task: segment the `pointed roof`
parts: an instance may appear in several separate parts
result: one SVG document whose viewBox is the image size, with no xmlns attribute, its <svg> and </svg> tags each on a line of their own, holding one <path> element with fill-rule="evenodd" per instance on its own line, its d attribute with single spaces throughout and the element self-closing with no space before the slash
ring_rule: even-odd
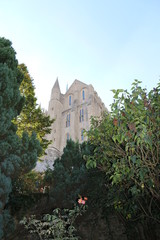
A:
<svg viewBox="0 0 160 240">
<path fill-rule="evenodd" d="M 66 93 L 70 93 L 68 92 L 72 91 L 72 90 L 76 84 L 77 85 L 78 85 L 82 87 L 87 87 L 88 85 L 76 79 L 75 79 L 73 83 L 71 85 Z"/>
<path fill-rule="evenodd" d="M 53 87 L 52 91 L 55 90 L 53 91 L 58 90 L 60 93 L 60 88 L 58 78 L 58 76 Z"/>
</svg>

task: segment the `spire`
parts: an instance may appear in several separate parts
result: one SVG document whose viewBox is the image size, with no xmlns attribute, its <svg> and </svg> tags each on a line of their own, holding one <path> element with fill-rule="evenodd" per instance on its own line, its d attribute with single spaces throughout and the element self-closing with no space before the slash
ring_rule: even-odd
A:
<svg viewBox="0 0 160 240">
<path fill-rule="evenodd" d="M 54 90 L 58 90 L 60 93 L 59 81 L 58 80 L 58 76 L 53 87 Z"/>
<path fill-rule="evenodd" d="M 52 89 L 51 95 L 51 99 L 60 99 L 60 97 L 61 93 L 59 84 L 58 77 L 57 78 Z"/>
</svg>

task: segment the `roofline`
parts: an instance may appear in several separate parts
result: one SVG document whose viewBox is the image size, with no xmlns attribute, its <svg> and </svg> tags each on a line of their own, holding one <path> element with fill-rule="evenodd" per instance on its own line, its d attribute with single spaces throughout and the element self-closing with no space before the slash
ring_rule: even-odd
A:
<svg viewBox="0 0 160 240">
<path fill-rule="evenodd" d="M 75 82 L 78 82 L 84 85 L 89 86 L 87 84 L 79 80 L 75 79 L 74 81 L 66 92 L 65 94 L 67 94 L 68 91 L 69 93 L 69 91 Z"/>
</svg>

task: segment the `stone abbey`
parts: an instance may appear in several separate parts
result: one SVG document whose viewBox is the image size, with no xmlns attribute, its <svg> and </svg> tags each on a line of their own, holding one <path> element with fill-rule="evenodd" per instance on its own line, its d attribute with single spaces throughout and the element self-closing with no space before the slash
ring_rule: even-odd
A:
<svg viewBox="0 0 160 240">
<path fill-rule="evenodd" d="M 102 102 L 100 98 L 97 94 L 92 85 L 88 85 L 78 80 L 75 80 L 65 94 L 62 94 L 60 90 L 58 79 L 57 79 L 52 89 L 49 104 L 48 110 L 48 114 L 51 118 L 55 120 L 52 126 L 51 134 L 47 136 L 47 140 L 52 140 L 52 143 L 47 150 L 46 155 L 43 160 L 43 164 L 38 164 L 37 167 L 41 172 L 45 165 L 52 166 L 54 160 L 58 157 L 63 153 L 63 149 L 66 145 L 66 141 L 71 138 L 72 140 L 82 142 L 85 140 L 84 129 L 87 131 L 90 127 L 90 120 L 92 116 L 101 116 L 102 112 L 107 110 Z"/>
</svg>

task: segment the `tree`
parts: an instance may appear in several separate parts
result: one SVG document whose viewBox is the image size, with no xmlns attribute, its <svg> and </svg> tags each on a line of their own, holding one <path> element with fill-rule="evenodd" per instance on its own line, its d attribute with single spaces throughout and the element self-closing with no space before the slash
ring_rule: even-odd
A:
<svg viewBox="0 0 160 240">
<path fill-rule="evenodd" d="M 106 115 L 101 119 L 92 119 L 92 125 L 88 135 L 89 140 L 95 147 L 94 154 L 88 157 L 87 166 L 100 169 L 106 173 L 106 186 L 111 202 L 108 198 L 108 206 L 114 206 L 115 209 L 122 214 L 125 219 L 129 220 L 133 220 L 137 219 L 141 221 L 144 220 L 160 223 L 160 194 L 159 190 L 160 184 L 160 111 L 160 84 L 148 93 L 147 93 L 146 89 L 142 89 L 138 80 L 136 80 L 132 85 L 131 93 L 124 90 L 113 90 L 114 94 L 114 102 L 111 107 L 111 113 Z"/>
<path fill-rule="evenodd" d="M 11 224 L 11 218 L 9 212 L 4 208 L 7 202 L 10 194 L 12 190 L 12 181 L 22 170 L 24 174 L 25 173 L 31 170 L 35 165 L 37 160 L 37 156 L 41 153 L 41 148 L 39 142 L 36 138 L 36 136 L 33 132 L 30 137 L 26 132 L 23 133 L 21 139 L 16 133 L 17 129 L 16 128 L 12 121 L 15 118 L 19 115 L 24 103 L 24 99 L 21 95 L 19 89 L 23 76 L 18 67 L 18 62 L 15 56 L 16 54 L 14 50 L 10 41 L 4 38 L 0 38 L 0 238 L 10 232 Z"/>
<path fill-rule="evenodd" d="M 17 126 L 17 133 L 21 138 L 25 130 L 30 137 L 33 133 L 36 133 L 36 137 L 40 144 L 42 151 L 38 153 L 38 158 L 45 154 L 46 149 L 51 142 L 46 139 L 45 135 L 50 133 L 51 129 L 50 127 L 54 120 L 50 120 L 50 117 L 46 115 L 39 105 L 37 103 L 37 99 L 35 96 L 35 89 L 33 84 L 33 80 L 30 76 L 26 66 L 23 64 L 18 65 L 18 69 L 23 76 L 23 79 L 20 85 L 20 93 L 24 98 L 24 102 L 23 107 L 20 113 L 12 122 Z M 33 194 L 36 189 L 35 182 L 38 182 L 32 177 L 38 177 L 40 173 L 34 172 L 31 167 L 32 172 L 27 171 L 25 175 L 23 171 L 14 179 L 12 186 L 12 195 L 11 193 L 8 205 L 10 207 L 11 211 L 15 217 L 22 217 L 25 212 L 22 208 L 29 209 L 31 206 L 30 201 L 26 201 L 26 197 L 33 200 Z M 21 200 L 21 205 L 20 202 L 20 198 Z M 36 201 L 32 201 L 33 203 Z"/>
<path fill-rule="evenodd" d="M 89 203 L 89 208 L 92 212 L 97 210 L 97 208 L 99 212 L 103 207 L 103 203 L 105 202 L 105 173 L 100 171 L 99 169 L 86 169 L 86 162 L 84 158 L 93 154 L 94 148 L 89 142 L 84 142 L 81 144 L 70 139 L 67 144 L 60 159 L 59 158 L 55 160 L 53 170 L 49 169 L 45 172 L 45 176 L 44 181 L 47 183 L 45 184 L 50 186 L 50 196 L 55 206 L 71 208 L 74 204 L 76 199 L 80 196 L 86 196 L 88 199 L 87 206 Z"/>
<path fill-rule="evenodd" d="M 17 133 L 20 137 L 25 130 L 30 136 L 34 131 L 36 134 L 38 139 L 43 150 L 40 155 L 44 155 L 44 153 L 48 146 L 51 142 L 45 138 L 46 134 L 49 134 L 51 131 L 51 124 L 55 121 L 50 119 L 50 117 L 45 114 L 45 113 L 39 105 L 37 105 L 37 99 L 35 96 L 35 88 L 33 84 L 33 80 L 30 76 L 26 66 L 23 64 L 19 64 L 18 68 L 23 75 L 23 79 L 20 88 L 21 95 L 25 97 L 25 102 L 22 109 L 21 113 L 17 117 L 14 122 L 17 126 L 18 127 L 17 132 Z"/>
<path fill-rule="evenodd" d="M 67 143 L 66 147 L 65 147 L 62 155 L 61 158 L 56 159 L 54 163 L 54 168 L 55 169 L 46 171 L 46 175 L 45 178 L 47 182 L 51 185 L 50 194 L 53 199 L 54 204 L 59 207 L 65 207 L 69 208 L 72 207 L 78 197 L 78 195 L 85 194 L 86 186 L 86 171 L 85 162 L 83 158 L 84 145 L 85 144 L 81 145 L 77 142 L 75 142 L 70 139 Z"/>
</svg>

